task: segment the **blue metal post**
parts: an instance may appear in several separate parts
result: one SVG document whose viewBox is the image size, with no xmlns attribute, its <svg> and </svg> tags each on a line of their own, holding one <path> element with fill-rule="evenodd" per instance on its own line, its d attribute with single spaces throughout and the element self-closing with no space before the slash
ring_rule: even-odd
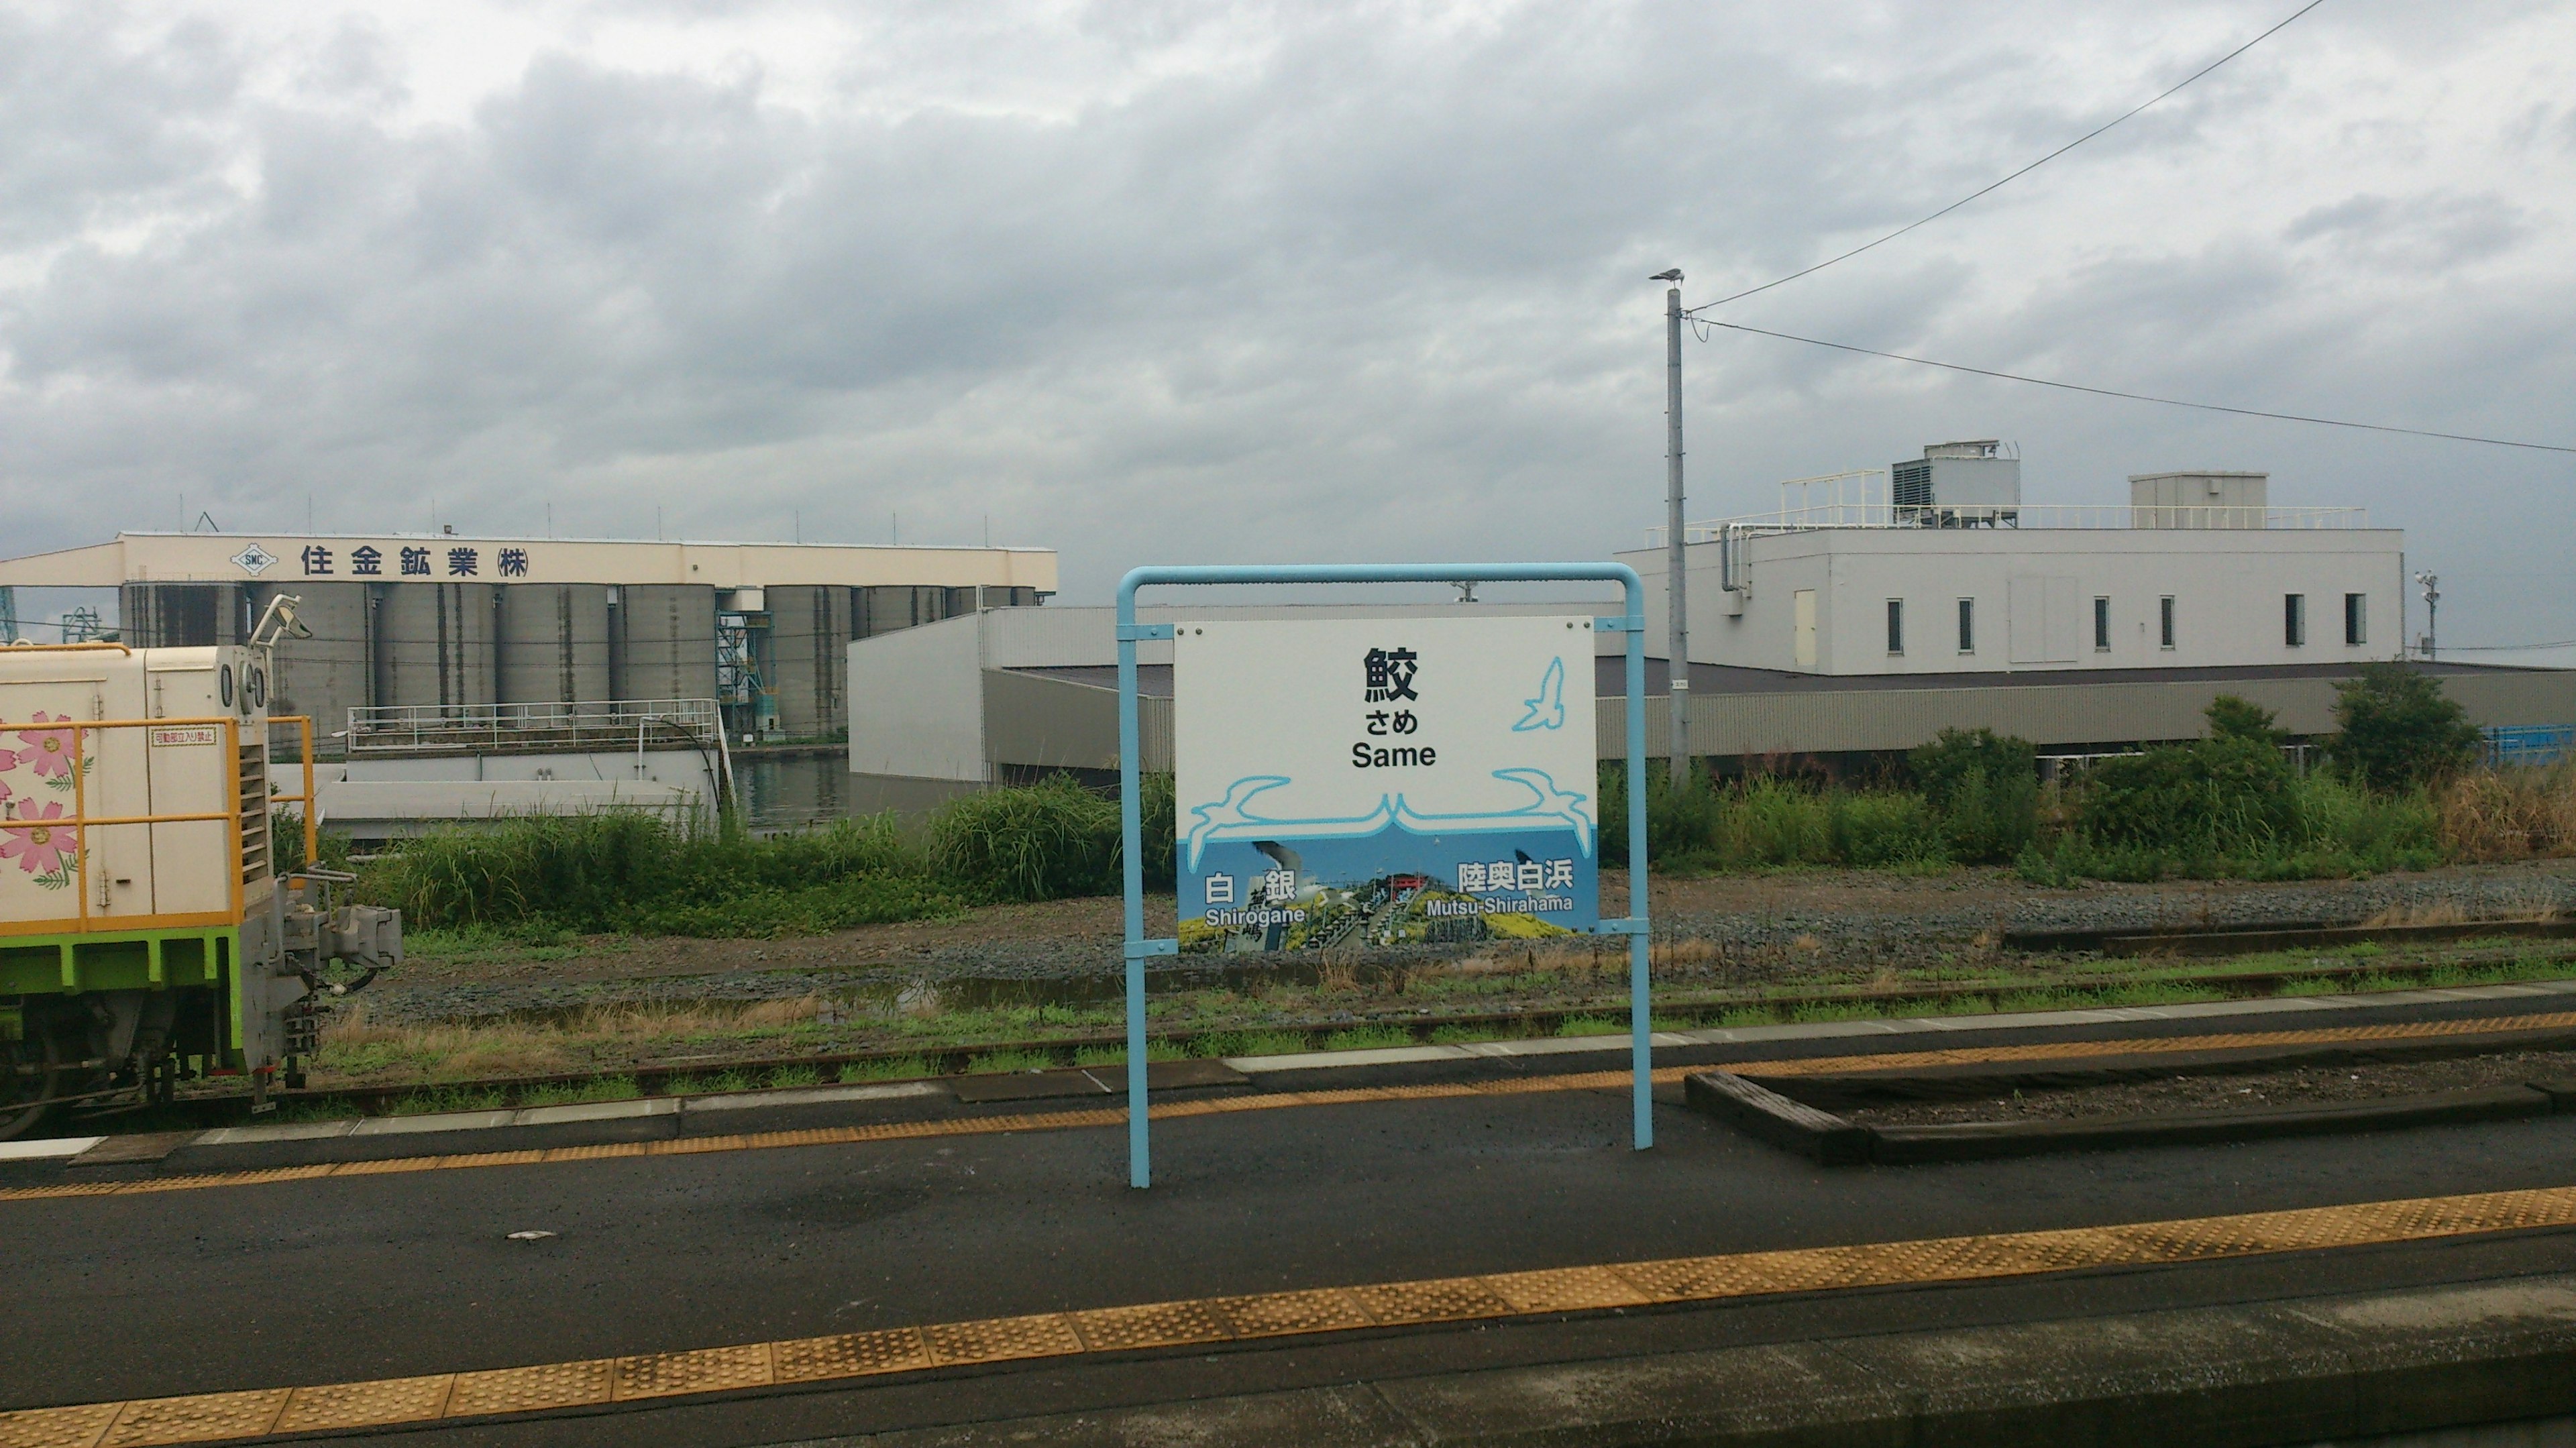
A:
<svg viewBox="0 0 2576 1448">
<path fill-rule="evenodd" d="M 1134 594 L 1139 581 L 1133 573 L 1121 584 L 1118 599 L 1122 848 L 1130 1181 L 1134 1189 L 1151 1185 L 1145 1022 L 1143 879 L 1141 848 L 1140 760 Z"/>
<path fill-rule="evenodd" d="M 1627 918 L 1603 922 L 1603 929 L 1631 938 L 1631 969 L 1633 1145 L 1640 1151 L 1652 1147 L 1652 1030 L 1649 965 L 1643 642 L 1643 586 L 1635 572 L 1624 564 L 1447 565 L 1153 566 L 1132 569 L 1120 582 L 1117 611 L 1128 1075 L 1130 1182 L 1137 1189 L 1150 1186 L 1149 1119 L 1146 1079 L 1144 965 L 1147 958 L 1177 953 L 1177 940 L 1147 938 L 1144 931 L 1136 642 L 1145 637 L 1171 638 L 1169 625 L 1139 626 L 1134 595 L 1143 586 L 1326 583 L 1618 582 L 1624 588 L 1625 612 L 1616 625 L 1626 633 L 1625 660 L 1630 906 Z"/>
<path fill-rule="evenodd" d="M 1625 709 L 1630 891 L 1628 918 L 1631 927 L 1632 1099 L 1634 1149 L 1647 1150 L 1653 1144 L 1652 1104 L 1649 897 L 1646 791 L 1643 644 L 1644 621 L 1642 585 L 1631 574 L 1626 591 Z M 1676 708 L 1690 696 L 1677 689 L 1670 694 Z M 1687 670 L 1686 660 L 1673 660 L 1668 667 Z"/>
</svg>

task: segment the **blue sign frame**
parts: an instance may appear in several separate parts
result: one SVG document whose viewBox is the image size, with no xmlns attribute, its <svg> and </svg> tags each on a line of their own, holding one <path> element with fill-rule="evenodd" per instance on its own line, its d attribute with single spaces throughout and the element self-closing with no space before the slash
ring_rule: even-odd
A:
<svg viewBox="0 0 2576 1448">
<path fill-rule="evenodd" d="M 1625 615 L 1595 617 L 1595 629 L 1625 634 L 1626 749 L 1630 892 L 1630 916 L 1600 921 L 1597 933 L 1629 936 L 1632 1057 L 1632 1141 L 1638 1151 L 1652 1147 L 1651 1053 L 1643 647 L 1643 585 L 1634 570 L 1620 563 L 1534 563 L 1511 565 L 1283 565 L 1139 567 L 1124 575 L 1117 594 L 1125 981 L 1130 1182 L 1137 1189 L 1151 1186 L 1145 1021 L 1145 963 L 1152 958 L 1178 955 L 1178 938 L 1148 939 L 1144 928 L 1137 643 L 1174 637 L 1173 625 L 1140 625 L 1136 618 L 1136 594 L 1143 587 L 1162 585 L 1616 582 L 1625 590 Z"/>
</svg>

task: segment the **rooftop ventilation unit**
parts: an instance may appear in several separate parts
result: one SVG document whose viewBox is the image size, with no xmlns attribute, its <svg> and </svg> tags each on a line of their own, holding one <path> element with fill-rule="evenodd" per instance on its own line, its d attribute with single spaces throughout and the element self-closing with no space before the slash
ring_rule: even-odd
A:
<svg viewBox="0 0 2576 1448">
<path fill-rule="evenodd" d="M 2258 472 L 2197 471 L 2130 475 L 2133 527 L 2173 529 L 2264 528 L 2268 521 L 2268 474 Z"/>
<path fill-rule="evenodd" d="M 1972 440 L 1926 445 L 1922 459 L 1898 461 L 1891 466 L 1891 497 L 1898 525 L 1932 527 L 2015 526 L 2021 502 L 2018 458 L 1996 440 Z"/>
</svg>

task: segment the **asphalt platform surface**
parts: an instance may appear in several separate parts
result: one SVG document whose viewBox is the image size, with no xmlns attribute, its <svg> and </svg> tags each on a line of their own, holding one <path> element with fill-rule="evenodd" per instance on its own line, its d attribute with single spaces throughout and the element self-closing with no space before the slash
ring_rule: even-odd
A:
<svg viewBox="0 0 2576 1448">
<path fill-rule="evenodd" d="M 1686 1110 L 1664 1090 L 1651 1153 L 1629 1150 L 1626 1092 L 1590 1090 L 1299 1107 L 1157 1122 L 1155 1187 L 1126 1188 L 1123 1130 L 1079 1129 L 321 1179 L 165 1193 L 0 1202 L 14 1323 L 0 1366 L 0 1409 L 443 1372 L 1172 1299 L 1691 1255 L 2132 1222 L 2576 1183 L 2576 1116 L 2387 1133 L 1924 1166 L 1823 1169 Z M 1340 1333 L 1207 1349 L 1095 1355 L 663 1404 L 599 1414 L 420 1428 L 403 1441 L 424 1444 L 762 1444 L 1644 1354 L 2576 1272 L 2576 1234 L 2545 1231 L 2128 1271 L 1746 1300 L 1607 1315 Z M 2294 1028 L 2561 1009 L 2558 996 L 2087 1029 L 2086 1036 Z M 1468 1072 L 1599 1070 L 1613 1057 L 1424 1064 L 1303 1073 L 1285 1088 L 1420 1082 Z M 1848 1038 L 1657 1054 L 1659 1061 L 1862 1050 Z M 1944 1032 L 1943 1046 L 2067 1037 L 2065 1029 Z M 850 1106 L 836 1120 L 884 1119 L 887 1109 Z"/>
</svg>

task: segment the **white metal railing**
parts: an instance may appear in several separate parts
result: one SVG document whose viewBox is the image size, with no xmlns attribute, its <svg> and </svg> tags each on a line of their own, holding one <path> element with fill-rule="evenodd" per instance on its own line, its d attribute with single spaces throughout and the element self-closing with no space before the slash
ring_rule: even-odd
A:
<svg viewBox="0 0 2576 1448">
<path fill-rule="evenodd" d="M 1684 537 L 1689 543 L 1713 542 L 1729 534 L 1765 534 L 1837 529 L 2145 529 L 2160 530 L 2355 529 L 2368 527 L 2366 507 L 2304 507 L 2292 508 L 2175 504 L 2092 505 L 2021 504 L 1897 505 L 1881 499 L 1837 500 L 1761 514 L 1685 523 Z M 1648 529 L 1649 548 L 1666 546 L 1666 528 Z"/>
<path fill-rule="evenodd" d="M 569 743 L 638 744 L 679 735 L 692 744 L 714 747 L 725 742 L 721 714 L 716 700 L 703 698 L 449 705 L 352 706 L 344 738 L 349 752 L 467 752 L 516 749 Z"/>
</svg>

